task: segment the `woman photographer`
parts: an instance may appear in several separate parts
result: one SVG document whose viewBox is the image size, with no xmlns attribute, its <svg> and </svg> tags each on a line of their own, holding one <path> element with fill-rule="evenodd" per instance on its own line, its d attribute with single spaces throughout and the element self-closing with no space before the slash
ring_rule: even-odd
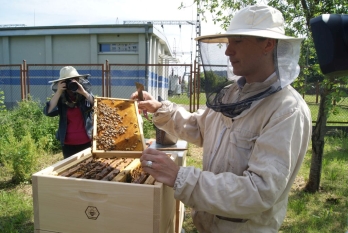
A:
<svg viewBox="0 0 348 233">
<path fill-rule="evenodd" d="M 59 116 L 59 123 L 58 130 L 55 137 L 60 141 L 62 148 L 64 159 L 85 149 L 91 146 L 92 132 L 93 127 L 92 112 L 94 101 L 94 97 L 91 91 L 91 85 L 88 80 L 88 74 L 80 75 L 74 67 L 70 66 L 66 66 L 61 69 L 59 79 L 48 82 L 52 84 L 51 89 L 55 92 L 51 100 L 47 102 L 43 110 L 45 115 L 51 117 Z"/>
</svg>

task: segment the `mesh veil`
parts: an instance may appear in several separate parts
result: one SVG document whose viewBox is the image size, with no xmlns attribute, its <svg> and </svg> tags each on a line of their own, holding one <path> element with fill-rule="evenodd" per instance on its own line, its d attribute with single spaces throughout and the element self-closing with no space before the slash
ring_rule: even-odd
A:
<svg viewBox="0 0 348 233">
<path fill-rule="evenodd" d="M 276 74 L 278 78 L 278 82 L 275 83 L 266 90 L 251 97 L 234 103 L 224 102 L 224 96 L 228 93 L 230 85 L 241 77 L 233 74 L 233 68 L 230 63 L 229 58 L 225 53 L 227 47 L 227 43 L 217 43 L 214 40 L 211 44 L 209 40 L 205 38 L 203 42 L 199 40 L 202 67 L 204 72 L 204 81 L 202 81 L 202 87 L 205 92 L 207 101 L 205 105 L 215 111 L 220 112 L 226 116 L 232 118 L 239 115 L 240 113 L 249 108 L 254 101 L 264 98 L 280 90 L 293 82 L 297 77 L 300 71 L 298 63 L 300 52 L 301 40 L 294 40 L 290 39 L 278 40 L 276 50 L 274 54 L 274 58 L 276 70 Z"/>
</svg>

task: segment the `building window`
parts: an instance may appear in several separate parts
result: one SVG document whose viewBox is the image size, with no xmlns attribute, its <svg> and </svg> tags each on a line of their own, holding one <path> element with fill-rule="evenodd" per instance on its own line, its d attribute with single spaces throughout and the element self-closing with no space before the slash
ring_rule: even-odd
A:
<svg viewBox="0 0 348 233">
<path fill-rule="evenodd" d="M 104 43 L 99 45 L 99 51 L 104 53 L 113 52 L 120 52 L 137 53 L 138 51 L 138 43 Z"/>
</svg>

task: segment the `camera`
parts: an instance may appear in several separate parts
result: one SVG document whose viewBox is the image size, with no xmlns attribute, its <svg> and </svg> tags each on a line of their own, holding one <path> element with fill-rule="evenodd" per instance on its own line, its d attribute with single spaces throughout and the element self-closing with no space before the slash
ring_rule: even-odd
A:
<svg viewBox="0 0 348 233">
<path fill-rule="evenodd" d="M 68 90 L 75 91 L 78 89 L 78 84 L 76 82 L 72 82 L 72 80 L 70 79 L 68 79 L 64 82 L 66 83 L 66 87 Z"/>
</svg>

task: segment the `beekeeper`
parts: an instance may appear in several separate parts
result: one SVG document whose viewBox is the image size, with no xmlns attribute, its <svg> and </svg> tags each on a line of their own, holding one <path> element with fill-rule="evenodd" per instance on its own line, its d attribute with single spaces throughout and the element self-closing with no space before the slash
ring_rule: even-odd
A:
<svg viewBox="0 0 348 233">
<path fill-rule="evenodd" d="M 159 102 L 148 93 L 144 93 L 145 101 L 139 102 L 139 108 L 153 113 L 153 122 L 158 128 L 189 142 L 203 147 L 203 170 L 193 167 L 180 167 L 168 157 L 166 153 L 152 149 L 145 149 L 141 158 L 143 169 L 159 181 L 174 188 L 174 197 L 193 209 L 192 214 L 193 222 L 199 232 L 206 233 L 212 232 L 255 233 L 277 233 L 286 215 L 289 192 L 302 163 L 311 137 L 311 117 L 309 108 L 299 93 L 290 85 L 297 77 L 300 71 L 298 63 L 302 38 L 285 36 L 283 15 L 277 9 L 264 5 L 252 5 L 238 11 L 231 21 L 228 29 L 225 33 L 198 37 L 205 77 L 204 84 L 207 101 L 207 110 L 191 113 L 169 101 Z M 137 93 L 133 93 L 131 98 L 137 99 Z"/>
</svg>

